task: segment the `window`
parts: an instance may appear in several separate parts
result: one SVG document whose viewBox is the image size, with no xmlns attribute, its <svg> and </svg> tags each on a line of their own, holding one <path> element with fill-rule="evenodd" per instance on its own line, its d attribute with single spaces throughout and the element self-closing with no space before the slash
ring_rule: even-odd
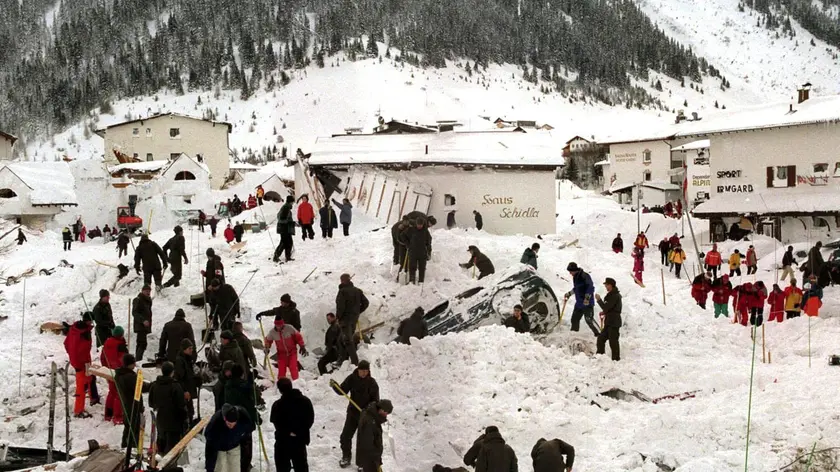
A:
<svg viewBox="0 0 840 472">
<path fill-rule="evenodd" d="M 766 168 L 767 174 L 767 188 L 780 188 L 795 187 L 797 178 L 796 173 L 796 166 L 771 166 Z"/>
<path fill-rule="evenodd" d="M 816 174 L 828 173 L 828 164 L 826 163 L 818 163 L 813 165 L 813 172 Z"/>
<path fill-rule="evenodd" d="M 178 158 L 180 154 L 178 153 L 170 153 L 170 160 L 174 160 Z"/>
<path fill-rule="evenodd" d="M 454 196 L 449 194 L 445 194 L 444 199 L 444 205 L 447 206 L 455 205 L 456 201 L 456 200 Z"/>
<path fill-rule="evenodd" d="M 148 137 L 152 137 L 152 132 L 151 128 L 146 128 L 145 133 L 147 138 Z"/>
<path fill-rule="evenodd" d="M 146 161 L 152 161 L 154 160 L 153 155 L 152 153 L 147 153 L 146 156 Z"/>
<path fill-rule="evenodd" d="M 135 137 L 139 137 L 140 133 L 139 128 L 132 128 L 132 136 Z"/>
<path fill-rule="evenodd" d="M 643 163 L 647 164 L 650 163 L 651 163 L 651 151 L 648 149 L 647 149 L 643 151 Z"/>
<path fill-rule="evenodd" d="M 171 138 L 175 139 L 180 138 L 180 129 L 178 128 L 170 128 L 169 133 Z"/>
<path fill-rule="evenodd" d="M 12 189 L 6 188 L 2 188 L 4 189 L 0 189 L 0 198 L 13 198 L 17 197 L 17 195 Z"/>
<path fill-rule="evenodd" d="M 834 167 L 833 176 L 838 177 L 840 177 L 840 161 L 839 161 L 837 162 L 836 162 Z"/>
<path fill-rule="evenodd" d="M 651 181 L 652 176 L 651 171 L 648 170 L 644 172 L 644 180 L 647 181 Z"/>
<path fill-rule="evenodd" d="M 821 228 L 830 228 L 830 226 L 828 222 L 825 218 L 821 217 L 815 217 L 817 216 L 811 218 L 813 218 L 813 223 L 814 227 Z"/>
<path fill-rule="evenodd" d="M 192 180 L 196 180 L 196 179 L 195 175 L 188 171 L 181 171 L 176 174 L 174 181 Z"/>
</svg>

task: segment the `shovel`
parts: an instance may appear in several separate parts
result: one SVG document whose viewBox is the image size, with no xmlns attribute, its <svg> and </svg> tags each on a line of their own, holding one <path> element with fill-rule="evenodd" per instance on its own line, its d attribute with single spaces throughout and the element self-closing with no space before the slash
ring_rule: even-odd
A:
<svg viewBox="0 0 840 472">
<path fill-rule="evenodd" d="M 343 395 L 361 414 L 362 410 L 356 402 L 346 393 L 341 389 L 340 385 L 332 378 L 329 383 L 330 386 L 342 395 Z M 390 426 L 386 430 L 386 434 L 388 438 L 390 450 L 395 461 L 397 460 L 396 455 L 395 446 L 395 442 L 390 432 Z M 378 470 L 381 472 L 381 466 Z"/>
</svg>

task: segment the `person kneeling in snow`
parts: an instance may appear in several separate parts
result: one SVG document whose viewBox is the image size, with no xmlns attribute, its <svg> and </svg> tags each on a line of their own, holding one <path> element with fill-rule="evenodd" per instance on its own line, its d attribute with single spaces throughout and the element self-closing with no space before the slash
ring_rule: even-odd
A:
<svg viewBox="0 0 840 472">
<path fill-rule="evenodd" d="M 513 328 L 516 333 L 530 333 L 530 323 L 527 315 L 523 314 L 521 305 L 518 304 L 514 306 L 513 315 L 504 320 L 504 326 L 508 328 Z"/>
<path fill-rule="evenodd" d="M 622 324 L 621 314 L 622 308 L 622 297 L 616 286 L 616 281 L 612 278 L 606 278 L 604 284 L 608 293 L 602 301 L 600 295 L 596 294 L 595 297 L 598 304 L 602 310 L 602 314 L 604 321 L 604 328 L 597 337 L 596 350 L 597 354 L 605 354 L 605 345 L 608 339 L 610 345 L 612 361 L 620 361 L 619 331 Z"/>
<path fill-rule="evenodd" d="M 559 439 L 547 440 L 541 437 L 532 449 L 531 455 L 533 462 L 533 467 L 535 472 L 552 472 L 571 471 L 574 463 L 575 455 L 575 451 L 574 447 Z M 565 462 L 563 456 L 566 456 Z"/>
<path fill-rule="evenodd" d="M 301 334 L 292 326 L 287 324 L 281 319 L 275 321 L 275 326 L 265 338 L 265 353 L 270 353 L 272 344 L 276 344 L 278 368 L 278 378 L 286 377 L 287 367 L 292 380 L 297 380 L 299 376 L 297 356 L 299 347 L 300 354 L 305 357 L 308 355 Z"/>
<path fill-rule="evenodd" d="M 398 336 L 398 342 L 404 344 L 410 344 L 410 339 L 413 338 L 422 339 L 428 335 L 428 329 L 427 324 L 423 317 L 425 313 L 423 307 L 417 307 L 409 318 L 403 320 L 400 324 L 397 331 Z"/>
<path fill-rule="evenodd" d="M 478 280 L 479 280 L 489 275 L 494 274 L 495 270 L 493 265 L 489 258 L 480 251 L 478 247 L 472 245 L 468 247 L 468 251 L 471 255 L 471 259 L 467 263 L 459 264 L 460 267 L 467 269 L 474 267 L 479 271 Z"/>
<path fill-rule="evenodd" d="M 477 471 L 518 471 L 518 461 L 514 451 L 504 440 L 496 426 L 488 426 L 483 434 L 477 438 L 473 445 L 466 453 L 464 457 L 464 463 L 468 466 L 474 466 Z"/>
<path fill-rule="evenodd" d="M 705 272 L 697 275 L 692 283 L 691 295 L 700 307 L 705 310 L 708 294 L 711 290 L 711 272 Z"/>
</svg>

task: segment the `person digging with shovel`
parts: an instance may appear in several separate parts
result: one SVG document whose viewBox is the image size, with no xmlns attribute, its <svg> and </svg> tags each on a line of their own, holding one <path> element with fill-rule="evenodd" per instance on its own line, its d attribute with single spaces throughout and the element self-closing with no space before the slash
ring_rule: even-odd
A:
<svg viewBox="0 0 840 472">
<path fill-rule="evenodd" d="M 352 458 L 352 441 L 358 427 L 362 411 L 371 404 L 379 401 L 379 385 L 371 375 L 369 361 L 363 360 L 358 363 L 358 368 L 343 381 L 340 385 L 332 379 L 330 385 L 337 394 L 347 397 L 349 401 L 347 408 L 345 423 L 340 438 L 340 443 L 342 451 L 342 458 L 338 464 L 343 468 L 349 466 Z"/>
</svg>

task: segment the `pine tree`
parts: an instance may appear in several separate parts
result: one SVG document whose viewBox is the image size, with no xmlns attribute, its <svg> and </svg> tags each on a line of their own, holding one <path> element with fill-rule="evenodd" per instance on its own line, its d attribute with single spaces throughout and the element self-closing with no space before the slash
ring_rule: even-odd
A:
<svg viewBox="0 0 840 472">
<path fill-rule="evenodd" d="M 564 174 L 566 179 L 574 183 L 578 183 L 580 176 L 578 166 L 575 158 L 571 157 L 566 159 L 566 165 L 564 169 Z"/>
<path fill-rule="evenodd" d="M 661 92 L 663 90 L 661 82 L 658 78 L 657 80 L 654 87 L 656 90 Z"/>
<path fill-rule="evenodd" d="M 250 97 L 251 93 L 246 75 L 243 71 L 240 75 L 240 90 L 241 88 L 240 97 L 241 100 L 246 100 Z"/>
<path fill-rule="evenodd" d="M 378 48 L 372 34 L 368 35 L 368 39 L 366 49 L 367 56 L 371 58 L 374 58 L 378 56 Z"/>
</svg>

